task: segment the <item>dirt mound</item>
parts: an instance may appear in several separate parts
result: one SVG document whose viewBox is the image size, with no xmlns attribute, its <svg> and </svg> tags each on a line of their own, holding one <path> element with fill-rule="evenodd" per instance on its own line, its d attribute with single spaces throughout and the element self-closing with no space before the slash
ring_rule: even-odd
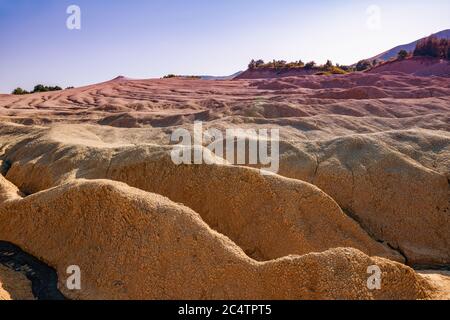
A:
<svg viewBox="0 0 450 320">
<path fill-rule="evenodd" d="M 195 212 L 158 195 L 147 193 L 120 183 L 108 181 L 85 181 L 81 180 L 36 194 L 23 199 L 6 203 L 0 206 L 0 233 L 3 239 L 17 244 L 30 253 L 56 268 L 60 277 L 60 288 L 67 297 L 79 299 L 288 299 L 342 299 L 346 298 L 385 299 L 420 299 L 428 297 L 429 285 L 409 268 L 382 258 L 370 258 L 355 249 L 336 249 L 321 253 L 287 257 L 267 262 L 257 262 L 247 257 L 242 250 L 227 238 L 209 228 Z M 69 265 L 78 265 L 82 273 L 83 285 L 82 290 L 69 291 L 65 286 L 66 270 Z M 383 273 L 383 285 L 381 290 L 369 290 L 367 286 L 367 267 L 377 264 Z M 34 241 L 29 241 L 28 234 L 34 234 Z"/>
<path fill-rule="evenodd" d="M 398 133 L 379 137 L 358 136 L 335 139 L 318 145 L 310 144 L 302 145 L 296 153 L 292 152 L 292 147 L 287 147 L 280 173 L 286 176 L 311 182 L 316 185 L 338 202 L 345 212 L 354 218 L 372 235 L 378 240 L 387 242 L 391 247 L 399 249 L 406 257 L 409 264 L 434 263 L 447 265 L 450 261 L 450 234 L 445 230 L 450 230 L 449 201 L 449 191 L 448 177 L 450 172 L 447 159 L 449 152 L 449 138 L 440 138 L 440 143 L 435 136 L 409 135 Z M 437 156 L 432 157 L 427 151 L 432 145 Z M 316 162 L 309 160 L 308 155 L 317 155 Z M 380 142 L 389 139 L 392 146 Z M 310 150 L 306 155 L 299 150 Z M 442 167 L 437 167 L 435 163 L 441 163 Z M 406 146 L 411 142 L 411 148 Z"/>
<path fill-rule="evenodd" d="M 319 76 L 315 75 L 301 76 L 290 76 L 277 79 L 218 81 L 174 79 L 170 81 L 158 80 L 130 80 L 110 81 L 91 86 L 55 92 L 31 94 L 19 97 L 11 95 L 0 96 L 0 119 L 27 125 L 42 125 L 47 126 L 53 123 L 86 123 L 128 128 L 185 126 L 196 120 L 211 122 L 219 120 L 226 124 L 235 121 L 255 121 L 251 118 L 265 119 L 265 113 L 253 113 L 248 111 L 262 104 L 269 105 L 279 103 L 292 106 L 299 111 L 298 118 L 306 115 L 310 117 L 320 116 L 322 121 L 332 114 L 339 114 L 351 116 L 380 116 L 379 112 L 372 114 L 365 103 L 352 103 L 353 99 L 370 100 L 370 107 L 389 112 L 388 116 L 393 118 L 419 116 L 424 116 L 431 112 L 430 108 L 437 108 L 449 113 L 450 85 L 446 78 L 432 77 L 417 77 L 401 73 L 386 73 L 379 74 L 357 73 L 345 75 Z M 346 103 L 340 109 L 334 109 L 337 103 Z M 425 102 L 419 99 L 436 98 Z M 386 98 L 390 100 L 385 103 L 379 103 Z M 339 134 L 339 130 L 334 130 L 333 135 Z M 236 119 L 243 116 L 244 120 Z"/>
<path fill-rule="evenodd" d="M 450 139 L 420 132 L 384 134 L 380 136 L 350 136 L 326 141 L 296 144 L 281 142 L 280 174 L 298 180 L 283 179 L 279 176 L 263 177 L 255 170 L 237 167 L 219 165 L 175 166 L 168 155 L 170 147 L 152 145 L 144 146 L 120 146 L 105 149 L 105 144 L 93 144 L 87 133 L 83 139 L 69 135 L 62 140 L 59 131 L 70 132 L 66 126 L 53 129 L 34 142 L 11 147 L 7 153 L 8 159 L 12 164 L 6 176 L 28 195 L 77 178 L 101 179 L 105 178 L 120 181 L 144 190 L 161 194 L 186 205 L 198 212 L 213 228 L 228 236 L 254 258 L 262 260 L 276 258 L 295 253 L 304 254 L 313 251 L 322 251 L 335 246 L 349 246 L 357 248 L 371 255 L 391 255 L 392 259 L 402 260 L 399 255 L 380 248 L 348 216 L 357 220 L 370 236 L 400 251 L 410 264 L 441 264 L 450 261 L 450 249 L 448 205 L 448 158 Z M 106 136 L 101 130 L 96 130 L 97 137 Z M 318 186 L 320 190 L 311 185 L 297 180 L 305 181 Z M 82 132 L 80 126 L 73 134 Z"/>
<path fill-rule="evenodd" d="M 225 81 L 190 80 L 178 78 L 167 80 L 141 80 L 119 79 L 81 88 L 20 96 L 0 95 L 0 172 L 7 180 L 0 176 L 0 241 L 7 237 L 58 269 L 62 284 L 66 275 L 64 266 L 78 258 L 92 278 L 88 293 L 80 293 L 80 297 L 128 297 L 178 297 L 191 298 L 226 297 L 263 298 L 328 297 L 375 298 L 422 297 L 416 289 L 423 286 L 409 268 L 382 260 L 389 274 L 402 274 L 390 279 L 389 286 L 400 285 L 392 294 L 368 292 L 354 283 L 367 280 L 366 265 L 378 260 L 366 256 L 380 256 L 415 266 L 424 264 L 433 267 L 450 263 L 449 181 L 450 177 L 450 81 L 443 77 L 421 77 L 395 71 L 376 73 L 354 73 L 346 75 L 287 75 L 256 79 Z M 195 120 L 202 120 L 204 129 L 278 129 L 280 134 L 280 175 L 265 177 L 251 164 L 237 166 L 214 164 L 176 166 L 170 159 L 170 136 L 177 128 L 191 131 Z M 194 239 L 195 229 L 205 235 L 200 246 Z M 208 278 L 207 284 L 192 283 L 201 279 Z M 185 278 L 192 272 L 197 272 L 193 280 Z M 242 279 L 231 280 L 235 274 L 242 274 Z M 77 247 L 88 256 L 72 251 Z M 137 283 L 144 283 L 148 288 L 138 288 Z M 186 291 L 180 286 L 183 281 L 187 283 Z M 115 234 L 123 243 L 111 239 Z M 88 182 L 81 179 L 110 181 Z M 211 270 L 212 263 L 221 270 Z"/>
<path fill-rule="evenodd" d="M 291 254 L 302 254 L 322 251 L 335 246 L 351 246 L 373 255 L 386 256 L 396 260 L 403 260 L 398 254 L 374 242 L 350 219 L 343 213 L 333 200 L 312 185 L 279 177 L 263 177 L 255 170 L 226 166 L 174 166 L 168 157 L 164 156 L 159 158 L 143 157 L 135 152 L 125 152 L 112 159 L 108 174 L 109 179 L 117 180 L 142 189 L 164 195 L 175 201 L 183 203 L 196 211 L 215 229 L 228 236 L 243 248 L 245 252 L 256 259 L 263 260 L 276 258 Z M 139 176 L 134 172 L 146 172 Z M 210 180 L 205 177 L 215 177 Z"/>
<path fill-rule="evenodd" d="M 293 69 L 286 68 L 286 69 L 260 68 L 256 70 L 247 70 L 241 73 L 241 74 L 234 78 L 234 80 L 251 79 L 260 79 L 279 78 L 297 76 L 312 75 L 319 71 L 315 69 L 309 70 L 303 68 Z"/>
<path fill-rule="evenodd" d="M 427 280 L 434 289 L 432 291 L 432 298 L 436 300 L 450 300 L 450 271 L 440 270 L 422 270 L 418 273 Z"/>
<path fill-rule="evenodd" d="M 8 157 L 13 164 L 7 175 L 21 190 L 29 194 L 35 193 L 72 180 L 81 178 L 96 179 L 109 179 L 124 182 L 131 186 L 166 196 L 174 201 L 182 203 L 196 211 L 216 230 L 228 236 L 239 245 L 251 256 L 259 260 L 273 259 L 292 254 L 302 254 L 322 251 L 335 247 L 352 247 L 357 248 L 370 255 L 384 256 L 399 261 L 404 261 L 398 253 L 372 240 L 354 221 L 344 214 L 336 203 L 319 189 L 307 183 L 288 179 L 278 176 L 263 176 L 255 169 L 222 165 L 177 166 L 172 162 L 169 152 L 170 148 L 157 146 L 123 147 L 116 150 L 80 145 L 62 145 L 56 141 L 50 142 L 43 137 L 43 141 L 37 141 L 8 152 Z"/>
<path fill-rule="evenodd" d="M 429 76 L 450 77 L 450 61 L 435 58 L 421 57 L 414 57 L 408 59 L 402 60 L 398 60 L 382 64 L 374 68 L 369 71 L 370 73 L 399 72 L 409 74 L 417 76 Z"/>
</svg>

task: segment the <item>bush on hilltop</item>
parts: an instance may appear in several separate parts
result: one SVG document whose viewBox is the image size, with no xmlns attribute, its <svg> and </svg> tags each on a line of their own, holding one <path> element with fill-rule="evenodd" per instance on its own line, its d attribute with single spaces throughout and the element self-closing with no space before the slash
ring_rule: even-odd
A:
<svg viewBox="0 0 450 320">
<path fill-rule="evenodd" d="M 13 90 L 12 94 L 17 95 L 22 95 L 27 94 L 40 92 L 44 92 L 57 91 L 62 90 L 62 88 L 58 86 L 45 86 L 41 84 L 39 84 L 34 87 L 33 91 L 29 92 L 19 87 Z"/>
<path fill-rule="evenodd" d="M 414 51 L 413 56 L 425 56 L 438 58 L 443 59 L 450 59 L 449 48 L 450 44 L 448 39 L 439 39 L 435 36 L 430 36 L 423 39 L 418 42 Z"/>
<path fill-rule="evenodd" d="M 406 50 L 403 50 L 399 51 L 397 56 L 398 60 L 403 60 L 407 58 L 409 54 Z"/>
<path fill-rule="evenodd" d="M 370 68 L 373 65 L 367 60 L 362 60 L 358 62 L 356 66 L 356 71 L 364 71 Z"/>
<path fill-rule="evenodd" d="M 11 93 L 15 95 L 20 95 L 29 94 L 29 92 L 25 90 L 23 90 L 23 89 L 19 87 L 15 89 L 13 89 L 15 90 Z"/>
<path fill-rule="evenodd" d="M 313 60 L 305 64 L 302 60 L 287 63 L 285 60 L 273 60 L 267 63 L 260 59 L 258 60 L 252 59 L 249 64 L 248 67 L 249 70 L 267 69 L 282 70 L 302 69 L 307 70 L 317 70 L 318 74 L 345 74 L 353 69 L 347 66 L 340 66 L 338 65 L 334 66 L 331 60 L 327 60 L 327 62 L 323 65 L 318 66 Z"/>
</svg>

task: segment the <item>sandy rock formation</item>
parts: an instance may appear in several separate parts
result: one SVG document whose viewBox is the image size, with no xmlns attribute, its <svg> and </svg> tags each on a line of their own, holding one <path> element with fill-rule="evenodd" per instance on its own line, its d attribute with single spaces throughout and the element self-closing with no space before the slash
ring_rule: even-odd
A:
<svg viewBox="0 0 450 320">
<path fill-rule="evenodd" d="M 4 203 L 3 202 L 12 200 L 16 199 L 20 199 L 23 195 L 17 188 L 16 186 L 7 180 L 0 174 L 0 204 Z"/>
<path fill-rule="evenodd" d="M 450 264 L 450 189 L 448 181 L 449 166 L 445 164 L 450 154 L 448 147 L 441 148 L 442 154 L 433 156 L 420 148 L 412 150 L 406 146 L 407 135 L 399 134 L 403 144 L 396 143 L 397 150 L 381 142 L 386 138 L 363 136 L 356 136 L 339 138 L 306 147 L 302 146 L 300 150 L 309 150 L 316 158 L 316 164 L 310 161 L 309 170 L 292 170 L 296 167 L 288 164 L 306 162 L 305 154 L 290 152 L 285 164 L 281 168 L 280 174 L 315 184 L 339 203 L 345 212 L 358 221 L 374 238 L 387 243 L 392 247 L 400 250 L 405 256 L 410 264 Z M 416 135 L 416 147 L 428 139 L 437 139 L 432 136 L 421 138 Z M 448 146 L 450 138 L 446 138 L 444 146 Z M 435 143 L 434 148 L 439 149 L 439 143 Z"/>
<path fill-rule="evenodd" d="M 260 260 L 276 258 L 286 255 L 321 251 L 338 246 L 352 246 L 372 255 L 386 256 L 403 262 L 401 255 L 392 250 L 380 249 L 380 245 L 368 237 L 347 215 L 354 219 L 376 240 L 385 243 L 403 254 L 409 264 L 444 264 L 450 262 L 450 230 L 448 174 L 449 139 L 445 134 L 440 136 L 426 132 L 404 131 L 371 135 L 357 135 L 315 142 L 282 142 L 280 147 L 281 157 L 280 174 L 317 185 L 321 190 L 306 183 L 277 177 L 262 177 L 253 170 L 227 166 L 175 166 L 168 157 L 169 147 L 153 145 L 132 145 L 124 143 L 112 147 L 85 134 L 77 135 L 67 133 L 61 137 L 60 131 L 52 129 L 27 143 L 16 142 L 7 150 L 8 159 L 12 164 L 6 176 L 28 194 L 43 190 L 77 178 L 101 179 L 106 178 L 124 182 L 132 186 L 164 195 L 197 211 L 212 227 L 228 236 L 253 257 Z M 102 137 L 101 130 L 97 130 L 96 137 Z M 344 209 L 344 215 L 333 199 Z M 279 241 L 288 237 L 291 241 Z"/>
<path fill-rule="evenodd" d="M 30 144 L 10 153 L 12 165 L 7 177 L 27 193 L 34 193 L 77 178 L 98 179 L 109 179 L 124 182 L 133 187 L 163 195 L 174 201 L 182 203 L 200 214 L 205 221 L 214 229 L 228 236 L 240 246 L 250 256 L 259 260 L 275 259 L 291 254 L 304 254 L 312 252 L 319 252 L 336 247 L 354 247 L 372 256 L 380 256 L 403 262 L 404 258 L 397 252 L 371 239 L 363 229 L 343 212 L 332 199 L 316 187 L 307 183 L 278 176 L 263 176 L 255 169 L 222 165 L 178 166 L 171 161 L 168 147 L 151 146 L 125 147 L 114 150 L 81 145 L 65 145 L 47 140 Z"/>
<path fill-rule="evenodd" d="M 206 299 L 210 298 L 257 299 L 420 299 L 428 297 L 429 285 L 411 269 L 401 264 L 381 258 L 370 258 L 356 249 L 335 249 L 321 253 L 285 257 L 277 260 L 258 262 L 250 258 L 228 238 L 212 230 L 198 214 L 161 196 L 132 188 L 124 184 L 106 180 L 90 181 L 80 180 L 29 196 L 23 199 L 7 202 L 0 206 L 0 234 L 2 239 L 13 243 L 57 269 L 60 279 L 60 289 L 68 298 L 83 299 Z M 82 291 L 68 291 L 64 286 L 67 266 L 74 264 L 80 266 L 82 273 Z M 367 268 L 371 265 L 378 265 L 383 273 L 382 290 L 372 290 L 367 289 Z M 29 234 L 34 234 L 33 241 L 29 239 Z"/>
<path fill-rule="evenodd" d="M 318 297 L 386 297 L 386 293 L 366 292 L 353 284 L 366 278 L 365 264 L 377 260 L 350 249 L 332 249 L 338 247 L 353 247 L 370 256 L 383 256 L 412 265 L 423 264 L 436 266 L 450 263 L 449 183 L 450 179 L 450 81 L 441 77 L 418 77 L 395 72 L 377 74 L 357 73 L 339 76 L 290 76 L 257 80 L 211 81 L 178 79 L 166 80 L 141 80 L 119 79 L 81 88 L 22 96 L 0 95 L 0 174 L 0 207 L 8 218 L 25 204 L 28 209 L 15 215 L 26 222 L 31 219 L 26 213 L 34 213 L 33 221 L 41 226 L 40 243 L 34 244 L 35 230 L 21 228 L 19 218 L 13 218 L 1 229 L 9 237 L 58 268 L 60 276 L 64 276 L 65 253 L 69 258 L 83 259 L 65 251 L 55 252 L 63 246 L 86 248 L 92 261 L 97 259 L 108 275 L 100 280 L 101 295 L 94 292 L 96 285 L 92 284 L 82 297 L 127 297 L 117 276 L 121 272 L 108 264 L 111 258 L 119 265 L 126 265 L 125 256 L 131 254 L 133 261 L 145 261 L 147 248 L 135 257 L 131 251 L 114 242 L 122 256 L 116 256 L 107 232 L 121 235 L 133 247 L 146 247 L 140 227 L 111 229 L 104 221 L 98 225 L 87 220 L 68 194 L 81 203 L 97 203 L 96 210 L 103 205 L 98 189 L 110 196 L 111 207 L 100 218 L 96 212 L 92 218 L 101 221 L 111 215 L 120 222 L 123 216 L 128 217 L 121 205 L 123 198 L 141 199 L 131 205 L 137 221 L 142 221 L 146 211 L 161 213 L 160 209 L 149 210 L 164 202 L 170 212 L 189 212 L 188 216 L 195 215 L 194 231 L 207 224 L 209 237 L 215 243 L 205 255 L 198 253 L 194 244 L 183 248 L 189 252 L 157 249 L 168 271 L 164 275 L 187 281 L 179 274 L 190 270 L 168 266 L 173 254 L 187 260 L 191 269 L 190 254 L 202 257 L 202 265 L 209 265 L 215 256 L 228 275 L 214 271 L 211 276 L 221 289 L 214 292 L 209 285 L 194 290 L 193 297 L 240 296 L 220 281 L 238 272 L 249 279 L 231 281 L 232 286 L 247 288 L 242 297 L 250 297 L 250 291 L 255 292 L 255 297 L 313 297 L 313 289 Z M 175 166 L 169 159 L 169 136 L 177 128 L 192 129 L 192 122 L 200 119 L 206 128 L 280 129 L 280 176 L 261 177 L 255 169 L 225 165 Z M 147 277 L 139 267 L 126 266 L 127 288 L 146 278 L 145 284 L 160 284 L 155 293 L 134 287 L 128 290 L 136 297 L 189 297 L 178 287 L 164 289 L 161 275 Z M 63 228 L 90 242 L 54 235 L 59 239 L 42 238 L 49 233 L 36 217 L 42 213 L 33 205 L 36 200 L 62 210 L 48 209 L 44 219 L 59 220 L 54 229 Z M 393 271 L 409 274 L 403 266 L 381 260 L 391 275 Z M 348 275 L 354 296 L 339 275 L 334 281 L 329 274 L 334 272 Z M 99 277 L 99 272 L 91 262 L 84 265 L 93 281 Z M 296 265 L 317 266 L 317 274 L 305 275 Z M 422 296 L 414 292 L 394 289 L 392 297 Z M 108 179 L 126 183 L 129 187 L 113 182 L 95 182 L 94 186 L 80 179 Z M 231 241 L 231 251 L 239 250 L 230 261 L 222 243 Z M 64 217 L 67 212 L 83 217 L 64 225 Z M 291 289 L 291 277 L 310 284 Z M 76 196 L 81 189 L 92 193 L 93 200 L 86 201 L 84 196 Z M 233 264 L 240 272 L 223 267 L 236 259 L 249 262 Z M 129 196 L 130 186 L 142 189 L 142 196 Z M 261 277 L 266 280 L 264 291 L 256 284 Z M 157 193 L 170 199 L 161 200 L 144 191 Z M 405 288 L 405 277 L 399 275 L 401 288 Z M 178 229 L 170 229 L 172 238 L 177 238 Z M 408 277 L 415 284 L 416 275 L 412 272 Z M 280 289 L 271 289 L 275 282 L 280 282 Z M 165 248 L 178 248 L 166 241 Z M 210 274 L 209 267 L 202 269 L 205 274 Z M 285 257 L 295 253 L 301 257 Z M 268 280 L 273 274 L 277 281 Z M 170 201 L 182 203 L 186 208 Z"/>
<path fill-rule="evenodd" d="M 450 300 L 450 271 L 440 270 L 420 270 L 419 275 L 426 279 L 429 283 L 432 288 L 430 292 L 432 299 L 437 300 Z"/>
<path fill-rule="evenodd" d="M 446 77 L 450 77 L 450 62 L 447 60 L 429 57 L 414 57 L 408 59 L 389 62 L 380 65 L 374 68 L 369 71 L 371 73 L 396 72 L 401 72 L 407 74 L 411 74 L 419 76 L 429 76 Z"/>
</svg>

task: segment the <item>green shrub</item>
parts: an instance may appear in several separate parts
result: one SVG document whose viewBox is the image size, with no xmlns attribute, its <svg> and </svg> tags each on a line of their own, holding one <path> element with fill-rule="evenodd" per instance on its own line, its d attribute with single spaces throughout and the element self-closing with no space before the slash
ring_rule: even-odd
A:
<svg viewBox="0 0 450 320">
<path fill-rule="evenodd" d="M 347 66 L 339 66 L 338 63 L 335 67 L 331 60 L 327 60 L 327 61 L 324 65 L 318 66 L 313 60 L 305 64 L 302 60 L 300 60 L 293 62 L 287 62 L 283 60 L 274 60 L 265 64 L 263 60 L 256 60 L 252 59 L 248 66 L 249 70 L 264 69 L 287 70 L 296 69 L 300 69 L 311 70 L 316 69 L 318 72 L 323 71 L 322 75 L 326 73 L 331 74 L 344 74 L 354 70 Z"/>
<path fill-rule="evenodd" d="M 258 59 L 255 63 L 255 64 L 257 68 L 263 66 L 265 64 L 264 60 L 260 59 Z"/>
<path fill-rule="evenodd" d="M 33 93 L 42 92 L 57 91 L 62 90 L 62 88 L 58 86 L 45 86 L 41 84 L 39 84 L 35 86 L 33 91 L 31 92 Z"/>
<path fill-rule="evenodd" d="M 367 60 L 362 60 L 358 62 L 356 66 L 356 70 L 359 71 L 364 71 L 368 69 L 372 66 L 371 63 Z"/>
<path fill-rule="evenodd" d="M 408 52 L 406 50 L 402 50 L 400 51 L 399 51 L 397 56 L 398 60 L 403 60 L 407 58 L 408 56 Z"/>
<path fill-rule="evenodd" d="M 413 54 L 415 56 L 423 56 L 434 57 L 444 59 L 450 59 L 449 52 L 450 41 L 447 39 L 439 39 L 435 36 L 430 36 L 419 41 L 417 44 Z"/>
<path fill-rule="evenodd" d="M 34 93 L 37 92 L 45 92 L 49 90 L 46 90 L 45 86 L 41 85 L 43 84 L 39 84 L 35 86 L 32 92 Z"/>
<path fill-rule="evenodd" d="M 334 66 L 328 71 L 331 72 L 333 74 L 347 74 L 348 72 L 339 67 L 335 66 Z"/>
<path fill-rule="evenodd" d="M 25 90 L 21 89 L 23 88 L 17 87 L 19 88 L 14 89 L 12 93 L 14 95 L 20 95 L 29 94 L 29 92 Z"/>
<path fill-rule="evenodd" d="M 330 70 L 333 66 L 333 64 L 331 60 L 327 60 L 326 64 L 324 66 L 325 69 Z"/>
<path fill-rule="evenodd" d="M 249 71 L 250 70 L 261 69 L 288 69 L 303 68 L 305 65 L 302 60 L 301 60 L 294 62 L 288 62 L 284 60 L 277 60 L 273 59 L 271 62 L 265 63 L 264 60 L 260 60 L 262 59 L 257 60 L 252 59 L 248 66 Z"/>
<path fill-rule="evenodd" d="M 337 66 L 337 67 L 346 72 L 349 72 L 354 71 L 354 68 L 349 66 L 344 65 L 341 65 Z"/>
<path fill-rule="evenodd" d="M 304 68 L 308 70 L 312 69 L 316 67 L 316 63 L 313 61 L 309 61 L 311 62 L 306 63 L 304 67 Z"/>
</svg>

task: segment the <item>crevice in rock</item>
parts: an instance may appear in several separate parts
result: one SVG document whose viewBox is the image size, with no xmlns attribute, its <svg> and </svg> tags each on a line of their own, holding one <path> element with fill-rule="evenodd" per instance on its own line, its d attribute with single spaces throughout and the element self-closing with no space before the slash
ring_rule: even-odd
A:
<svg viewBox="0 0 450 320">
<path fill-rule="evenodd" d="M 379 242 L 381 242 L 385 244 L 393 250 L 398 252 L 401 256 L 402 255 L 405 260 L 405 265 L 411 266 L 410 265 L 409 260 L 407 256 L 401 248 L 397 246 L 398 247 L 395 247 L 388 242 L 387 241 L 379 240 Z"/>
<path fill-rule="evenodd" d="M 416 270 L 427 270 L 444 271 L 450 271 L 450 265 L 433 265 L 419 264 L 416 264 L 412 265 L 412 268 Z"/>
<path fill-rule="evenodd" d="M 19 189 L 21 193 L 21 194 L 23 197 L 24 198 L 29 197 L 27 196 L 33 195 L 33 193 L 26 191 L 22 191 L 24 190 Z"/>
<path fill-rule="evenodd" d="M 319 156 L 316 154 L 314 154 L 315 159 L 316 163 L 313 175 L 311 182 L 311 184 L 315 185 L 315 183 L 317 176 L 320 165 L 320 163 Z"/>
<path fill-rule="evenodd" d="M 391 249 L 395 251 L 399 254 L 404 258 L 405 262 L 404 264 L 409 266 L 409 260 L 407 256 L 403 251 L 402 249 L 397 246 L 394 246 L 385 240 L 381 239 L 375 235 L 371 231 L 370 229 L 366 227 L 359 217 L 349 209 L 347 208 L 342 208 L 343 212 L 350 218 L 356 222 L 374 241 L 378 242 L 387 246 Z"/>
<path fill-rule="evenodd" d="M 353 220 L 364 230 L 373 238 L 377 238 L 369 231 L 371 230 L 367 230 L 364 225 L 360 218 L 350 209 L 348 208 L 342 208 L 342 211 L 349 217 Z"/>
<path fill-rule="evenodd" d="M 0 174 L 3 174 L 1 175 L 6 176 L 9 170 L 11 169 L 12 165 L 11 161 L 7 159 L 1 159 L 0 157 Z"/>
<path fill-rule="evenodd" d="M 19 272 L 26 276 L 32 283 L 32 293 L 37 300 L 66 300 L 63 294 L 57 289 L 58 277 L 56 271 L 34 257 L 28 254 L 16 246 L 8 242 L 0 241 L 0 264 L 16 272 Z"/>
</svg>

